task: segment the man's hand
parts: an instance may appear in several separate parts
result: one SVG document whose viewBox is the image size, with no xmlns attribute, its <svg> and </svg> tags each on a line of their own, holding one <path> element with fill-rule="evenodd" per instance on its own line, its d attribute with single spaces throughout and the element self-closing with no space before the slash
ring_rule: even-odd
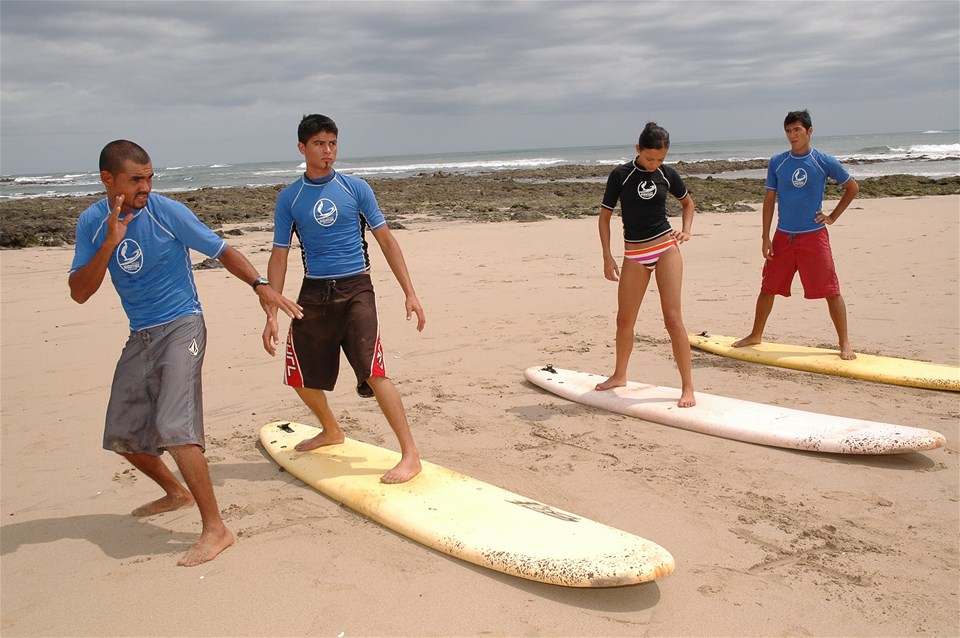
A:
<svg viewBox="0 0 960 638">
<path fill-rule="evenodd" d="M 815 222 L 819 224 L 823 224 L 832 225 L 837 219 L 832 215 L 824 215 L 822 210 L 818 210 L 815 218 Z"/>
<path fill-rule="evenodd" d="M 276 348 L 279 343 L 279 329 L 276 312 L 268 314 L 262 336 L 262 340 L 265 351 L 273 357 L 276 353 Z"/>
<path fill-rule="evenodd" d="M 261 306 L 269 319 L 272 315 L 276 321 L 276 310 L 281 310 L 289 317 L 299 319 L 303 317 L 302 307 L 300 305 L 277 292 L 268 284 L 258 285 L 256 291 L 260 301 Z"/>
<path fill-rule="evenodd" d="M 418 299 L 414 294 L 406 298 L 405 306 L 406 312 L 406 317 L 409 322 L 414 313 L 418 317 L 417 328 L 418 332 L 422 332 L 425 326 L 425 313 Z"/>
<path fill-rule="evenodd" d="M 774 254 L 772 241 L 768 238 L 764 237 L 762 244 L 762 253 L 765 260 L 769 260 L 773 258 Z"/>
<path fill-rule="evenodd" d="M 124 199 L 124 195 L 120 194 L 114 199 L 115 205 L 111 212 L 107 218 L 107 234 L 105 242 L 113 247 L 117 246 L 123 240 L 129 223 L 133 220 L 134 216 L 130 214 L 120 220 L 120 215 Z"/>
</svg>

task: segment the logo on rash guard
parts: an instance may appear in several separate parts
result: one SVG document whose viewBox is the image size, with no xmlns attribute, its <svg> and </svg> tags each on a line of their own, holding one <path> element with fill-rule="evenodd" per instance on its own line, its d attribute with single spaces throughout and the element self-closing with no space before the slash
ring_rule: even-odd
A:
<svg viewBox="0 0 960 638">
<path fill-rule="evenodd" d="M 806 170 L 802 168 L 797 168 L 793 173 L 791 177 L 792 183 L 794 187 L 798 188 L 802 188 L 806 184 L 808 177 Z"/>
<path fill-rule="evenodd" d="M 642 181 L 638 186 L 638 193 L 641 199 L 648 200 L 653 198 L 657 192 L 657 187 L 654 182 Z"/>
<path fill-rule="evenodd" d="M 322 197 L 315 206 L 313 211 L 314 217 L 318 224 L 325 227 L 331 226 L 337 221 L 338 210 L 335 203 L 331 200 Z"/>
<path fill-rule="evenodd" d="M 132 239 L 124 239 L 120 244 L 116 253 L 116 257 L 118 265 L 123 271 L 129 274 L 135 274 L 143 267 L 143 256 L 142 251 L 138 243 Z"/>
</svg>

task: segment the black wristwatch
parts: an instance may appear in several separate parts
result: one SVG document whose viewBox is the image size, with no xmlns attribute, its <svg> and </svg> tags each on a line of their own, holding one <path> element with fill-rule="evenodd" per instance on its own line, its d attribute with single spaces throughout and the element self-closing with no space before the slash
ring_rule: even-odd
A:
<svg viewBox="0 0 960 638">
<path fill-rule="evenodd" d="M 257 287 L 261 285 L 269 285 L 269 281 L 263 277 L 258 277 L 252 284 L 252 289 L 256 292 Z"/>
</svg>

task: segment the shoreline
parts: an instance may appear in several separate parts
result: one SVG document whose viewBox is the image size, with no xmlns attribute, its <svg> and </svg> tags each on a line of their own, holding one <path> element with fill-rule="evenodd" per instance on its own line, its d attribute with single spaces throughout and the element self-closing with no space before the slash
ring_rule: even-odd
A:
<svg viewBox="0 0 960 638">
<path fill-rule="evenodd" d="M 604 182 L 612 167 L 569 165 L 532 170 L 524 169 L 469 175 L 442 171 L 403 178 L 368 178 L 380 205 L 394 229 L 425 218 L 438 221 L 493 222 L 513 221 L 528 222 L 552 218 L 575 218 L 597 215 Z M 32 198 L 0 202 L 0 249 L 72 245 L 77 217 L 84 209 L 104 196 L 100 195 Z M 766 160 L 720 161 L 672 164 L 683 176 L 700 212 L 742 212 L 763 201 L 764 180 L 756 178 L 726 178 L 713 176 L 725 172 L 766 168 Z M 276 195 L 286 184 L 272 186 L 211 188 L 161 193 L 188 205 L 202 221 L 215 230 L 229 223 L 271 223 Z M 960 194 L 960 176 L 939 179 L 906 175 L 894 175 L 860 180 L 860 199 Z M 838 199 L 841 189 L 833 183 L 827 188 L 826 199 Z M 680 206 L 670 200 L 667 213 L 678 216 Z"/>
</svg>

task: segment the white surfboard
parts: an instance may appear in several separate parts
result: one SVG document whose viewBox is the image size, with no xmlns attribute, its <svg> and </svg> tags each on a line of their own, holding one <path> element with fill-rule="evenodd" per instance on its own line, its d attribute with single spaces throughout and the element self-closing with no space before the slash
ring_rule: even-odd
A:
<svg viewBox="0 0 960 638">
<path fill-rule="evenodd" d="M 497 571 L 540 582 L 582 588 L 634 585 L 669 575 L 675 568 L 674 558 L 666 549 L 647 539 L 528 498 L 422 460 L 422 472 L 406 483 L 391 485 L 380 483 L 379 478 L 399 461 L 399 453 L 347 438 L 343 443 L 300 453 L 294 449 L 295 444 L 320 432 L 316 427 L 280 420 L 261 427 L 260 442 L 279 465 L 311 487 L 396 532 L 436 550 Z"/>
<path fill-rule="evenodd" d="M 800 450 L 844 454 L 896 454 L 935 449 L 945 444 L 945 437 L 941 433 L 926 429 L 823 414 L 764 404 L 697 392 L 697 406 L 689 408 L 676 407 L 681 390 L 629 381 L 626 386 L 604 391 L 595 391 L 595 386 L 607 378 L 596 374 L 566 370 L 549 366 L 527 368 L 524 374 L 528 381 L 558 396 L 593 407 L 674 427 L 751 443 Z"/>
</svg>

